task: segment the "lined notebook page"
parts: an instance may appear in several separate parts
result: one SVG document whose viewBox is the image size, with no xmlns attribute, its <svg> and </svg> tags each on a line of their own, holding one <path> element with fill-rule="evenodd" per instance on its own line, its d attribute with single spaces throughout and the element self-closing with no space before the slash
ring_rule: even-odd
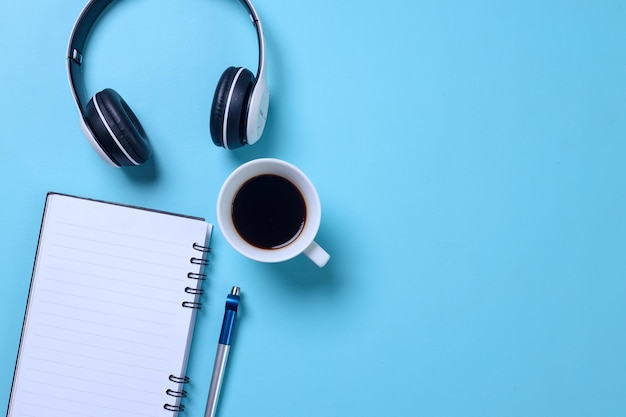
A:
<svg viewBox="0 0 626 417">
<path fill-rule="evenodd" d="M 163 408 L 164 403 L 177 404 L 177 400 L 165 393 L 167 389 L 177 390 L 182 387 L 168 380 L 170 375 L 184 376 L 196 309 L 183 307 L 185 301 L 196 301 L 197 296 L 185 292 L 186 287 L 198 289 L 202 281 L 187 278 L 189 272 L 200 273 L 202 266 L 190 262 L 190 258 L 202 258 L 202 253 L 192 247 L 194 243 L 206 246 L 212 228 L 204 220 L 49 193 L 46 204 L 10 401 L 8 417 L 95 416 L 169 416 L 176 414 Z"/>
</svg>

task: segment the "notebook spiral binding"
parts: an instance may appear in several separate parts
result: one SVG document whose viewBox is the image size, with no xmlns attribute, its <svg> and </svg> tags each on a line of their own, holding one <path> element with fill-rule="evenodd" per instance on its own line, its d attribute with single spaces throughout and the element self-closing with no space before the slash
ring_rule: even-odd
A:
<svg viewBox="0 0 626 417">
<path fill-rule="evenodd" d="M 203 258 L 198 258 L 192 257 L 190 260 L 191 263 L 194 264 L 198 265 L 207 266 L 209 261 Z"/>
<path fill-rule="evenodd" d="M 198 310 L 202 308 L 202 303 L 196 302 L 184 301 L 183 303 L 182 301 L 182 306 L 186 308 L 198 309 Z"/>
<path fill-rule="evenodd" d="M 190 381 L 189 377 L 186 376 L 182 377 L 178 377 L 174 375 L 170 375 L 169 378 L 170 381 L 179 384 L 186 384 L 190 382 Z"/>
<path fill-rule="evenodd" d="M 195 288 L 187 287 L 185 289 L 186 294 L 187 293 L 193 295 L 200 295 L 204 294 L 204 290 Z"/>
<path fill-rule="evenodd" d="M 180 387 L 190 382 L 188 376 L 178 376 L 171 374 L 168 381 L 178 385 L 176 389 L 169 388 L 165 390 L 167 395 L 178 400 L 175 404 L 166 403 L 162 405 L 164 409 L 173 412 L 181 412 L 185 410 L 185 405 L 180 403 L 180 399 L 187 397 L 187 391 Z M 190 258 L 190 263 L 196 265 L 200 265 L 201 272 L 190 272 L 186 275 L 189 279 L 202 280 L 206 280 L 206 275 L 201 270 L 210 263 L 204 257 L 210 250 L 210 248 L 193 242 L 193 249 L 202 253 L 202 257 L 194 257 Z M 184 290 L 187 295 L 200 296 L 205 292 L 201 289 L 187 286 Z M 202 303 L 194 301 L 183 301 L 181 306 L 188 308 L 198 309 L 202 308 Z"/>
<path fill-rule="evenodd" d="M 190 272 L 190 273 L 187 274 L 188 279 L 204 280 L 206 279 L 206 274 L 203 274 Z"/>
<path fill-rule="evenodd" d="M 163 408 L 169 411 L 176 412 L 181 412 L 185 410 L 185 405 L 180 403 L 174 404 L 164 403 Z M 174 398 L 183 398 L 187 397 L 187 392 L 182 389 L 179 390 L 167 389 L 166 392 L 167 395 Z M 169 375 L 169 380 L 174 383 L 180 385 L 189 383 L 189 378 L 185 376 L 181 377 L 173 375 Z"/>
<path fill-rule="evenodd" d="M 204 258 L 205 254 L 210 252 L 210 248 L 199 244 L 195 242 L 193 244 L 193 249 L 199 251 L 204 255 L 201 257 L 190 257 L 190 263 L 195 265 L 199 265 L 202 267 L 208 266 L 209 262 L 208 260 Z M 198 302 L 192 301 L 183 301 L 182 306 L 186 308 L 201 309 L 203 304 Z M 190 272 L 186 275 L 189 279 L 204 280 L 206 279 L 206 274 L 202 273 Z M 185 287 L 185 293 L 196 296 L 203 294 L 203 290 L 190 287 Z"/>
<path fill-rule="evenodd" d="M 167 389 L 166 392 L 167 395 L 178 398 L 183 398 L 187 397 L 187 392 L 184 390 L 178 391 L 170 389 Z"/>
<path fill-rule="evenodd" d="M 194 242 L 192 246 L 193 246 L 193 249 L 206 253 L 208 253 L 211 251 L 209 247 L 201 245 L 195 242 Z"/>
</svg>

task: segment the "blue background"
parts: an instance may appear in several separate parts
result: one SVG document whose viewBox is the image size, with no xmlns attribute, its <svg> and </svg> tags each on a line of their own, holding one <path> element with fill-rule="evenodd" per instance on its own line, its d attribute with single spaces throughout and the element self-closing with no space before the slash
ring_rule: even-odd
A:
<svg viewBox="0 0 626 417">
<path fill-rule="evenodd" d="M 217 79 L 229 64 L 256 69 L 256 36 L 243 8 L 236 0 L 139 0 L 118 2 L 106 13 L 91 37 L 84 62 L 89 92 L 113 86 L 137 113 L 153 143 L 156 155 L 146 167 L 116 170 L 103 163 L 82 136 L 67 80 L 64 54 L 71 29 L 84 0 L 26 0 L 0 3 L 1 225 L 0 249 L 3 270 L 0 285 L 0 409 L 8 400 L 45 196 L 49 190 L 201 216 L 215 224 L 215 200 L 222 181 L 238 165 L 256 157 L 277 157 L 298 165 L 316 185 L 324 207 L 318 241 L 332 256 L 328 266 L 320 270 L 302 256 L 282 264 L 256 264 L 233 251 L 216 227 L 204 308 L 198 318 L 190 361 L 188 416 L 203 416 L 225 297 L 233 284 L 243 287 L 242 309 L 219 411 L 220 416 L 626 416 L 626 84 L 626 4 L 620 1 L 425 1 L 391 0 L 380 2 L 254 0 L 266 32 L 271 99 L 267 131 L 258 145 L 231 152 L 214 147 L 208 133 L 209 110 Z"/>
</svg>

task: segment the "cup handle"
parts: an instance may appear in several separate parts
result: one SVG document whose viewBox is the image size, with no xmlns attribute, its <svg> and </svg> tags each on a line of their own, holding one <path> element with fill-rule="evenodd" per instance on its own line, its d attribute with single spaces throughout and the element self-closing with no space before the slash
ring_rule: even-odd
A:
<svg viewBox="0 0 626 417">
<path fill-rule="evenodd" d="M 330 256 L 325 250 L 314 241 L 302 252 L 312 261 L 319 267 L 324 267 L 329 260 Z"/>
</svg>

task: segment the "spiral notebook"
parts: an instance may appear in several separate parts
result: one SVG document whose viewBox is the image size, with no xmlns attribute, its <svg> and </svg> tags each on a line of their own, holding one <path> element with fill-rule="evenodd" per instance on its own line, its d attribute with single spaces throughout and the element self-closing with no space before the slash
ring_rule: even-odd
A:
<svg viewBox="0 0 626 417">
<path fill-rule="evenodd" d="M 206 254 L 212 227 L 204 219 L 54 193 L 48 193 L 45 206 L 7 414 L 11 417 L 92 416 L 110 417 L 165 416 L 177 415 L 184 407 L 187 361 L 206 262 Z"/>
</svg>

